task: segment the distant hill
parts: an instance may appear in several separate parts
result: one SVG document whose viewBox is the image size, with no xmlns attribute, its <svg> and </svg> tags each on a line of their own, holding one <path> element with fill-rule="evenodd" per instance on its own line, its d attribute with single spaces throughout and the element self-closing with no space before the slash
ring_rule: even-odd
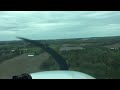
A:
<svg viewBox="0 0 120 90">
<path fill-rule="evenodd" d="M 44 43 L 48 44 L 55 43 L 65 43 L 65 42 L 69 43 L 70 41 L 70 43 L 77 42 L 98 42 L 103 41 L 101 42 L 111 41 L 116 42 L 120 41 L 120 36 L 107 36 L 105 37 L 94 37 L 80 38 L 74 38 L 62 39 L 58 39 L 44 40 L 35 40 L 35 41 Z M 0 45 L 7 44 L 14 44 L 17 45 L 15 44 L 21 45 L 25 44 L 25 42 L 20 40 L 15 40 L 17 41 L 0 41 Z"/>
</svg>

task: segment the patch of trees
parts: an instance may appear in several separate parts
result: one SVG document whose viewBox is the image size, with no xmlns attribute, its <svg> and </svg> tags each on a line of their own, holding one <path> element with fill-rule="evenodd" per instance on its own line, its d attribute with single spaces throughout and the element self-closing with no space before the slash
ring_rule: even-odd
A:
<svg viewBox="0 0 120 90">
<path fill-rule="evenodd" d="M 119 77 L 120 79 L 120 66 L 119 68 L 120 64 L 120 51 L 116 52 L 110 50 L 105 48 L 100 48 L 100 47 L 98 48 L 88 48 L 84 50 L 74 51 L 70 51 L 66 53 L 64 52 L 62 53 L 63 57 L 65 57 L 68 61 L 72 70 L 76 70 L 85 72 L 94 76 L 98 78 L 117 78 Z M 113 75 L 113 72 L 117 73 Z M 101 75 L 102 74 L 104 75 Z"/>
<path fill-rule="evenodd" d="M 107 79 L 112 78 L 120 78 L 120 51 L 113 51 L 109 49 L 102 47 L 89 47 L 91 48 L 87 48 L 84 50 L 70 51 L 66 52 L 64 51 L 59 53 L 65 58 L 65 59 L 70 67 L 70 70 L 73 70 L 83 72 L 91 75 L 99 79 L 99 78 L 103 78 Z M 49 59 L 49 60 L 44 63 L 42 67 L 42 69 L 47 70 L 51 70 L 56 69 L 56 64 L 51 61 L 54 59 L 50 58 Z"/>
</svg>

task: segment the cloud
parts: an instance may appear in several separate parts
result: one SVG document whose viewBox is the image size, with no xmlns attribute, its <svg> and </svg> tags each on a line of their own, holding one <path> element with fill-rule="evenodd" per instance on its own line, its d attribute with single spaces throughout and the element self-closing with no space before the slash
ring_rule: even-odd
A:
<svg viewBox="0 0 120 90">
<path fill-rule="evenodd" d="M 0 12 L 0 40 L 15 40 L 16 38 L 16 36 L 27 37 L 33 39 L 49 39 L 68 38 L 75 38 L 88 37 L 103 36 L 107 36 L 120 35 L 120 15 L 120 11 L 3 11 L 5 12 Z M 8 36 L 10 37 L 12 38 L 8 38 Z"/>
</svg>

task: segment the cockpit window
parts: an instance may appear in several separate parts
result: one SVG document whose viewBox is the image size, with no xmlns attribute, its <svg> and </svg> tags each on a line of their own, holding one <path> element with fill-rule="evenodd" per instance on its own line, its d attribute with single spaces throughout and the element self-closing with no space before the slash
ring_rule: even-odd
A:
<svg viewBox="0 0 120 90">
<path fill-rule="evenodd" d="M 44 71 L 59 70 L 69 70 L 81 72 L 86 73 L 95 77 L 99 79 L 116 79 L 120 78 L 120 29 L 120 11 L 0 11 L 0 79 L 5 79 L 17 75 L 24 73 L 31 73 Z"/>
</svg>

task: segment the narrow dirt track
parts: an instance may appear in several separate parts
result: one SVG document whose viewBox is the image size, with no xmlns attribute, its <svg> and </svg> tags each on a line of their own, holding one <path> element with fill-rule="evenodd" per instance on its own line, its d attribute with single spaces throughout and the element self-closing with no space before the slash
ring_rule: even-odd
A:
<svg viewBox="0 0 120 90">
<path fill-rule="evenodd" d="M 11 79 L 13 75 L 18 75 L 24 73 L 31 73 L 40 71 L 40 66 L 44 61 L 48 60 L 49 56 L 49 54 L 45 53 L 43 53 L 38 56 L 30 57 L 26 56 L 29 54 L 24 54 L 9 60 L 5 61 L 1 63 L 0 64 L 0 79 Z"/>
</svg>

